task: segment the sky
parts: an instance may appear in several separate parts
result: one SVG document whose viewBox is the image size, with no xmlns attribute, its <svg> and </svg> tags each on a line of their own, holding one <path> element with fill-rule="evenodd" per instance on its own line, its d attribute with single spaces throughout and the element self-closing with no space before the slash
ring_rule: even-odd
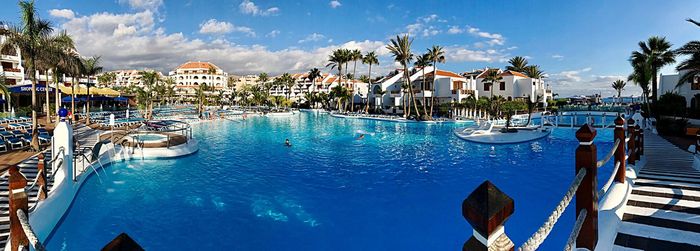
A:
<svg viewBox="0 0 700 251">
<path fill-rule="evenodd" d="M 380 65 L 373 67 L 372 76 L 385 75 L 396 66 L 385 47 L 391 38 L 407 33 L 413 38 L 412 50 L 418 55 L 434 44 L 446 48 L 446 63 L 437 65 L 441 69 L 462 72 L 489 67 L 504 67 L 512 56 L 524 56 L 533 64 L 540 65 L 547 75 L 546 81 L 559 96 L 601 94 L 608 96 L 614 93 L 610 85 L 615 79 L 625 79 L 631 70 L 628 60 L 630 53 L 638 48 L 637 43 L 651 36 L 663 36 L 677 48 L 689 41 L 700 39 L 700 28 L 684 21 L 688 18 L 700 19 L 700 1 L 662 0 L 609 1 L 601 0 L 578 1 L 542 0 L 535 1 L 503 0 L 494 1 L 396 0 L 383 1 L 317 0 L 281 1 L 241 0 L 36 0 L 39 16 L 51 21 L 57 31 L 66 30 L 74 39 L 82 56 L 101 55 L 106 70 L 129 69 L 153 69 L 167 73 L 186 61 L 210 61 L 230 74 L 240 75 L 267 72 L 271 74 L 305 72 L 314 67 L 326 72 L 327 57 L 336 48 L 360 49 L 364 52 L 373 51 L 380 55 Z M 18 7 L 0 8 L 0 20 L 16 25 L 20 19 Z M 622 95 L 638 95 L 642 90 L 630 83 Z M 357 75 L 368 74 L 367 66 L 357 63 Z M 663 74 L 675 74 L 674 64 L 661 70 Z"/>
</svg>

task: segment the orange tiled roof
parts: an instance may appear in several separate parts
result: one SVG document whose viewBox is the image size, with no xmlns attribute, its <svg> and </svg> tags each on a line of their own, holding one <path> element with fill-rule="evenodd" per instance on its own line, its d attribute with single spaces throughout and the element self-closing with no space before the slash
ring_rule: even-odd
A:
<svg viewBox="0 0 700 251">
<path fill-rule="evenodd" d="M 489 69 L 480 73 L 478 76 L 477 74 L 477 78 L 485 78 L 485 76 L 489 74 L 492 71 L 497 71 L 500 69 L 494 68 L 493 69 Z"/>
<path fill-rule="evenodd" d="M 208 69 L 212 67 L 216 69 L 220 69 L 220 68 L 213 64 L 208 62 L 194 62 L 190 61 L 190 62 L 185 63 L 177 67 L 177 69 Z"/>
<path fill-rule="evenodd" d="M 522 73 L 516 71 L 512 71 L 508 70 L 509 71 L 505 71 L 500 75 L 505 76 L 516 76 L 523 77 L 527 78 L 527 76 Z"/>
<path fill-rule="evenodd" d="M 464 77 L 460 75 L 453 72 L 440 70 L 438 68 L 437 73 L 437 75 L 440 76 L 453 77 L 457 78 L 461 78 Z M 426 74 L 427 76 L 431 76 L 432 75 L 432 71 L 431 73 Z"/>
</svg>

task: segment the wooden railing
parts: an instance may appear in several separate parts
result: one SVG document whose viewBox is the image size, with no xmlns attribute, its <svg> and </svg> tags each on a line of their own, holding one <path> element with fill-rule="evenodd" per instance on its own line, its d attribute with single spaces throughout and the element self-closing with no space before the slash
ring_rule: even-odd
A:
<svg viewBox="0 0 700 251">
<path fill-rule="evenodd" d="M 593 141 L 597 134 L 596 129 L 588 124 L 584 124 L 575 132 L 579 145 L 575 152 L 575 166 L 576 174 L 564 197 L 550 215 L 547 220 L 518 250 L 536 250 L 544 241 L 575 195 L 576 221 L 564 250 L 572 250 L 576 248 L 583 248 L 594 251 L 598 240 L 598 199 L 607 192 L 613 182 L 624 183 L 626 179 L 626 162 L 633 164 L 640 159 L 643 154 L 643 131 L 630 118 L 626 131 L 624 126 L 625 120 L 619 116 L 615 119 L 614 140 L 614 145 L 602 160 L 597 160 L 597 147 Z M 462 212 L 464 217 L 474 229 L 472 237 L 463 246 L 463 250 L 515 250 L 515 245 L 507 236 L 504 229 L 504 222 L 514 213 L 514 201 L 488 180 L 478 187 L 463 201 Z M 597 170 L 605 165 L 610 159 L 614 159 L 614 171 L 602 189 L 597 189 Z"/>
</svg>

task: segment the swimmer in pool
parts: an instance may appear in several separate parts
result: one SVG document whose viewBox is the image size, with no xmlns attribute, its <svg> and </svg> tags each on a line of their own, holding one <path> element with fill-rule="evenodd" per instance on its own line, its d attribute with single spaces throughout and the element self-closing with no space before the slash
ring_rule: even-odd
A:
<svg viewBox="0 0 700 251">
<path fill-rule="evenodd" d="M 286 138 L 285 142 L 285 146 L 290 147 L 292 146 L 288 138 L 287 140 Z"/>
<path fill-rule="evenodd" d="M 360 135 L 357 139 L 357 140 L 361 140 L 364 139 L 365 135 L 366 134 L 360 134 Z"/>
</svg>

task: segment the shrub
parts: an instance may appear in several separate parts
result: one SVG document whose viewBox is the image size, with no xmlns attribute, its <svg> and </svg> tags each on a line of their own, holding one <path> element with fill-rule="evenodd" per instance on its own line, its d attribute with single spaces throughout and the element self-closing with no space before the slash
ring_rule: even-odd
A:
<svg viewBox="0 0 700 251">
<path fill-rule="evenodd" d="M 683 136 L 685 133 L 685 129 L 688 124 L 688 119 L 680 119 L 662 118 L 657 121 L 656 125 L 658 133 L 662 135 L 671 136 Z"/>
</svg>

